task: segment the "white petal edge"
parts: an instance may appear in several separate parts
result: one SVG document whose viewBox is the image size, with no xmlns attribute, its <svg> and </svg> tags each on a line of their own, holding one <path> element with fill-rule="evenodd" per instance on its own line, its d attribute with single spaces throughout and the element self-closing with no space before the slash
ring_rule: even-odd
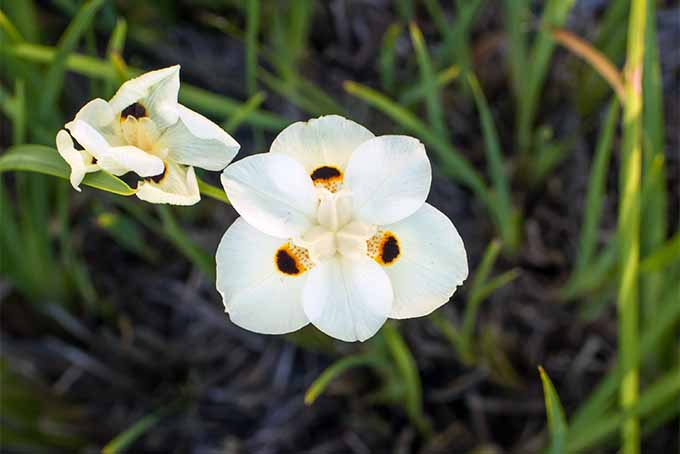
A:
<svg viewBox="0 0 680 454">
<path fill-rule="evenodd" d="M 233 323 L 245 329 L 262 334 L 282 334 L 296 331 L 309 323 L 302 306 L 302 288 L 307 278 L 305 274 L 295 277 L 284 276 L 275 267 L 275 253 L 285 240 L 266 235 L 248 224 L 243 218 L 239 218 L 227 230 L 221 240 L 216 253 L 217 273 L 217 289 L 222 296 L 226 311 Z"/>
<path fill-rule="evenodd" d="M 170 161 L 166 161 L 166 171 L 165 175 L 161 181 L 157 183 L 150 179 L 146 179 L 139 182 L 136 194 L 139 199 L 152 203 L 179 205 L 187 206 L 197 204 L 200 200 L 200 194 L 198 184 L 193 167 L 188 167 L 177 164 Z"/>
<path fill-rule="evenodd" d="M 92 163 L 92 155 L 84 150 L 77 150 L 71 137 L 66 130 L 60 130 L 56 137 L 56 143 L 57 149 L 62 158 L 67 162 L 71 169 L 69 180 L 73 188 L 80 192 L 81 190 L 79 186 L 84 178 L 86 173 L 93 172 L 100 170 L 99 166 Z"/>
<path fill-rule="evenodd" d="M 285 128 L 275 139 L 270 148 L 270 152 L 284 154 L 294 159 L 304 167 L 309 175 L 316 169 L 323 166 L 334 166 L 343 172 L 352 153 L 359 145 L 375 137 L 368 129 L 359 124 L 338 115 L 328 115 L 304 122 L 296 122 Z"/>
<path fill-rule="evenodd" d="M 301 234 L 311 226 L 316 215 L 317 195 L 311 179 L 302 166 L 287 156 L 278 154 L 264 153 L 247 157 L 228 166 L 222 174 L 221 181 L 230 201 L 238 213 L 251 225 L 266 234 L 280 238 L 292 238 Z"/>
<path fill-rule="evenodd" d="M 304 310 L 311 323 L 327 335 L 347 342 L 364 341 L 373 336 L 385 322 L 392 308 L 393 292 L 388 276 L 375 261 L 367 257 L 363 257 L 353 260 L 336 256 L 318 264 L 310 270 L 307 282 L 303 288 L 302 297 Z"/>
<path fill-rule="evenodd" d="M 179 75 L 180 65 L 165 68 L 148 72 L 123 83 L 116 93 L 109 102 L 114 114 L 118 114 L 135 102 L 141 102 L 148 111 L 151 118 L 159 128 L 165 128 L 175 123 L 179 117 L 178 104 L 178 96 L 180 84 Z"/>
<path fill-rule="evenodd" d="M 168 149 L 168 157 L 175 162 L 214 171 L 222 170 L 229 164 L 238 152 L 240 145 L 232 137 L 216 124 L 205 117 L 179 104 L 179 121 L 165 130 L 159 141 L 159 146 Z"/>
<path fill-rule="evenodd" d="M 136 147 L 132 146 L 121 146 L 117 147 L 111 147 L 99 154 L 98 163 L 102 168 L 107 169 L 115 175 L 121 175 L 130 171 L 134 172 L 141 177 L 149 177 L 159 175 L 164 171 L 165 166 L 163 160 Z"/>
<path fill-rule="evenodd" d="M 75 120 L 83 121 L 95 128 L 101 128 L 105 127 L 113 122 L 115 118 L 114 112 L 108 102 L 100 98 L 98 98 L 90 101 L 82 107 L 76 115 Z"/>
<path fill-rule="evenodd" d="M 423 144 L 415 138 L 404 136 L 387 135 L 374 138 L 360 145 L 351 156 L 344 179 L 344 185 L 352 192 L 355 217 L 366 223 L 381 225 L 390 224 L 405 218 L 415 212 L 425 201 L 429 192 L 431 183 L 431 167 Z"/>
<path fill-rule="evenodd" d="M 110 145 L 102 134 L 94 127 L 84 121 L 76 119 L 77 120 L 67 123 L 65 127 L 76 140 L 90 153 L 97 159 L 110 148 Z"/>
<path fill-rule="evenodd" d="M 394 263 L 383 267 L 390 279 L 394 292 L 394 301 L 390 318 L 402 319 L 425 316 L 447 303 L 452 295 L 468 276 L 468 265 L 466 252 L 462 239 L 453 224 L 447 216 L 426 202 L 420 209 L 410 216 L 395 224 L 380 227 L 395 234 L 399 242 L 400 255 Z"/>
</svg>

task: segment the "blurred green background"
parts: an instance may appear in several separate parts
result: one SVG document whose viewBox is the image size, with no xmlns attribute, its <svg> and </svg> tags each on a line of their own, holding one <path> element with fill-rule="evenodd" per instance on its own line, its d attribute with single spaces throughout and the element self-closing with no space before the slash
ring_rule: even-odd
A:
<svg viewBox="0 0 680 454">
<path fill-rule="evenodd" d="M 678 451 L 680 424 L 680 197 L 679 78 L 680 6 L 669 0 L 329 0 L 250 1 L 2 0 L 0 4 L 0 341 L 0 445 L 3 452 L 264 453 L 662 453 Z M 434 179 L 430 200 L 453 220 L 465 242 L 471 267 L 470 278 L 447 305 L 429 317 L 389 324 L 367 344 L 337 344 L 310 329 L 286 337 L 259 336 L 230 324 L 214 286 L 214 252 L 220 237 L 237 215 L 221 198 L 217 173 L 203 173 L 203 201 L 192 208 L 157 206 L 89 187 L 76 194 L 65 179 L 67 168 L 54 149 L 55 134 L 89 98 L 110 98 L 122 81 L 141 72 L 181 63 L 181 102 L 224 126 L 242 145 L 240 156 L 267 151 L 274 136 L 291 122 L 336 112 L 363 124 L 377 134 L 404 133 L 423 140 L 433 163 Z"/>
</svg>

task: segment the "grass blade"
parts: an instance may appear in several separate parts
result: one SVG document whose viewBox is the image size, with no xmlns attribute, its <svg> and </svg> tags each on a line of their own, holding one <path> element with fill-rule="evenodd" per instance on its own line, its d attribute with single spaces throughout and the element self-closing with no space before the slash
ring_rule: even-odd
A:
<svg viewBox="0 0 680 454">
<path fill-rule="evenodd" d="M 415 52 L 420 72 L 421 84 L 425 89 L 425 96 L 429 122 L 435 134 L 445 140 L 447 136 L 444 117 L 442 109 L 439 91 L 429 54 L 421 31 L 413 21 L 409 27 L 411 39 Z"/>
<path fill-rule="evenodd" d="M 531 143 L 531 132 L 537 111 L 540 94 L 547 74 L 548 68 L 555 44 L 550 32 L 552 28 L 563 26 L 575 0 L 548 0 L 543 11 L 542 23 L 529 57 L 527 61 L 531 62 L 529 66 L 524 66 L 522 78 L 519 82 L 525 79 L 526 86 L 522 91 L 519 107 L 517 133 L 520 154 L 527 157 Z"/>
<path fill-rule="evenodd" d="M 676 232 L 674 236 L 665 243 L 660 246 L 653 252 L 644 258 L 640 263 L 640 273 L 647 273 L 665 271 L 673 262 L 680 261 L 680 232 Z"/>
<path fill-rule="evenodd" d="M 392 323 L 386 323 L 382 329 L 382 331 L 387 347 L 393 358 L 397 369 L 404 383 L 405 388 L 403 397 L 405 407 L 411 419 L 424 436 L 429 436 L 431 433 L 431 428 L 428 422 L 423 415 L 422 400 L 422 386 L 417 366 L 411 353 L 397 329 Z"/>
<path fill-rule="evenodd" d="M 642 203 L 641 232 L 641 255 L 650 254 L 662 245 L 666 238 L 668 226 L 668 201 L 666 172 L 662 163 L 658 176 L 650 176 L 649 168 L 655 165 L 655 159 L 664 159 L 665 130 L 664 126 L 663 93 L 656 28 L 656 6 L 654 1 L 648 0 L 646 4 L 648 21 L 645 30 L 645 45 L 642 82 L 643 124 L 643 162 L 642 191 L 648 193 L 648 199 Z M 648 324 L 657 310 L 659 294 L 667 277 L 661 274 L 649 273 L 641 279 L 642 326 Z M 668 339 L 667 345 L 651 358 L 649 363 L 661 368 L 670 367 L 673 361 L 672 339 Z"/>
<path fill-rule="evenodd" d="M 11 148 L 0 157 L 0 173 L 7 171 L 28 171 L 41 173 L 58 177 L 69 180 L 70 168 L 54 148 L 38 145 L 19 145 Z M 136 190 L 131 188 L 122 180 L 103 171 L 87 174 L 81 184 L 120 195 L 127 196 L 135 194 Z"/>
<path fill-rule="evenodd" d="M 395 75 L 396 61 L 396 43 L 402 31 L 402 27 L 400 23 L 393 23 L 388 28 L 384 35 L 378 63 L 379 71 L 383 89 L 388 93 L 392 94 L 395 90 L 395 83 L 396 79 Z"/>
<path fill-rule="evenodd" d="M 348 370 L 356 367 L 365 366 L 373 364 L 376 360 L 375 356 L 363 354 L 365 355 L 351 355 L 340 359 L 324 370 L 314 381 L 309 387 L 305 394 L 304 399 L 305 405 L 312 405 L 316 400 L 326 389 L 331 382 Z"/>
<path fill-rule="evenodd" d="M 573 274 L 576 275 L 585 271 L 586 265 L 590 263 L 597 245 L 597 232 L 602 214 L 602 207 L 606 190 L 606 179 L 619 112 L 619 106 L 616 101 L 612 101 L 607 112 L 604 126 L 601 130 L 596 147 L 593 165 L 590 173 L 587 192 L 584 216 L 579 239 L 578 253 Z"/>
<path fill-rule="evenodd" d="M 266 96 L 265 92 L 260 91 L 256 93 L 249 99 L 222 124 L 223 128 L 230 133 L 234 133 L 242 123 L 246 121 L 262 104 L 266 100 Z"/>
<path fill-rule="evenodd" d="M 505 168 L 497 131 L 489 108 L 483 92 L 475 76 L 470 73 L 468 79 L 479 113 L 485 145 L 486 156 L 489 172 L 494 190 L 494 194 L 497 205 L 498 220 L 504 245 L 508 247 L 510 251 L 515 251 L 519 245 L 519 230 L 513 220 L 517 218 L 513 212 L 508 179 L 505 172 Z"/>
<path fill-rule="evenodd" d="M 573 433 L 578 433 L 600 419 L 603 415 L 615 401 L 615 396 L 625 371 L 620 363 L 609 372 L 606 377 L 600 382 L 595 390 L 579 408 L 573 416 L 571 426 Z M 640 357 L 635 365 L 639 364 L 639 359 L 648 356 L 658 349 L 660 341 L 667 335 L 672 332 L 674 327 L 680 322 L 680 307 L 677 303 L 677 295 L 680 291 L 680 282 L 676 282 L 675 287 L 670 289 L 663 301 L 652 323 L 653 328 L 643 332 L 640 344 Z"/>
<path fill-rule="evenodd" d="M 197 246 L 186 234 L 175 219 L 170 206 L 158 205 L 157 208 L 162 224 L 163 235 L 169 241 L 205 275 L 214 283 L 216 270 L 214 256 Z"/>
<path fill-rule="evenodd" d="M 630 421 L 655 414 L 656 410 L 669 402 L 677 401 L 680 396 L 680 366 L 668 372 L 645 390 L 636 404 L 619 413 L 604 415 L 595 422 L 579 431 L 572 430 L 573 437 L 568 437 L 567 452 L 576 454 L 586 452 L 593 446 L 607 438 L 620 428 L 625 432 Z M 628 445 L 623 445 L 625 451 Z"/>
<path fill-rule="evenodd" d="M 556 28 L 551 31 L 554 39 L 575 54 L 587 62 L 611 87 L 620 101 L 623 102 L 624 96 L 624 86 L 622 77 L 619 71 L 613 63 L 603 54 L 586 41 L 567 30 Z"/>
<path fill-rule="evenodd" d="M 230 204 L 225 192 L 223 189 L 212 185 L 199 178 L 197 179 L 200 193 L 209 197 L 227 204 Z"/>
<path fill-rule="evenodd" d="M 416 84 L 409 87 L 405 88 L 399 96 L 399 103 L 407 107 L 411 106 L 425 97 L 426 87 L 420 84 Z M 457 79 L 461 72 L 458 66 L 453 65 L 439 72 L 436 76 L 436 83 L 439 88 L 444 87 L 453 81 Z"/>
<path fill-rule="evenodd" d="M 40 110 L 40 117 L 44 118 L 48 111 L 54 107 L 55 105 L 63 84 L 64 74 L 66 70 L 66 61 L 68 56 L 75 48 L 82 35 L 90 26 L 95 15 L 104 4 L 104 0 L 90 0 L 82 6 L 60 39 L 58 45 L 46 74 L 45 73 L 44 82 L 41 88 L 41 96 L 42 100 Z"/>
<path fill-rule="evenodd" d="M 365 101 L 391 118 L 405 129 L 410 131 L 426 143 L 430 145 L 437 154 L 445 174 L 468 187 L 486 203 L 487 208 L 492 214 L 496 211 L 487 186 L 479 174 L 461 154 L 456 148 L 433 132 L 413 114 L 386 96 L 370 88 L 351 81 L 346 81 L 344 85 L 346 91 L 352 95 Z"/>
<path fill-rule="evenodd" d="M 162 418 L 173 412 L 177 406 L 177 402 L 161 408 L 143 417 L 113 439 L 102 448 L 102 454 L 116 454 L 128 452 L 128 449 L 143 435 L 160 422 Z"/>
<path fill-rule="evenodd" d="M 529 11 L 529 0 L 503 0 L 503 14 L 504 30 L 508 40 L 509 55 L 510 63 L 510 72 L 514 95 L 517 105 L 521 102 L 523 95 L 525 85 L 523 77 L 526 67 L 528 48 L 526 37 L 526 24 Z"/>
<path fill-rule="evenodd" d="M 18 30 L 1 9 L 0 11 L 0 29 L 6 34 L 10 41 L 14 44 L 19 43 L 25 41 Z"/>
<path fill-rule="evenodd" d="M 245 63 L 246 77 L 246 90 L 249 96 L 255 95 L 257 88 L 257 44 L 259 32 L 260 14 L 260 0 L 250 0 L 246 2 L 246 37 L 245 41 L 246 53 Z"/>
<path fill-rule="evenodd" d="M 224 118 L 233 114 L 241 108 L 242 103 L 221 95 L 215 94 L 189 84 L 183 83 L 180 90 L 180 102 L 205 114 L 213 114 Z M 66 60 L 66 67 L 70 70 L 89 77 L 100 79 L 117 80 L 119 76 L 115 69 L 109 62 L 99 59 L 75 53 L 72 53 Z M 21 44 L 16 46 L 0 46 L 0 51 L 28 61 L 46 63 L 50 61 L 56 53 L 52 47 L 30 44 Z M 288 120 L 276 114 L 256 109 L 249 117 L 247 123 L 260 127 L 265 130 L 277 132 L 284 128 L 289 124 Z M 142 74 L 142 69 L 129 67 L 128 69 L 132 77 Z"/>
<path fill-rule="evenodd" d="M 628 46 L 625 72 L 626 92 L 624 108 L 624 124 L 620 186 L 619 220 L 617 232 L 621 267 L 617 302 L 619 322 L 618 329 L 620 360 L 625 374 L 621 384 L 619 402 L 623 410 L 627 411 L 636 406 L 638 402 L 639 374 L 637 366 L 639 353 L 638 313 L 639 311 L 638 274 L 640 247 L 640 195 L 641 161 L 642 91 L 641 83 L 644 59 L 644 43 L 647 9 L 645 0 L 633 0 L 631 6 L 628 35 Z M 639 419 L 633 416 L 625 420 L 621 429 L 622 447 L 623 454 L 640 454 L 640 434 Z"/>
<path fill-rule="evenodd" d="M 539 366 L 539 372 L 543 386 L 546 411 L 550 436 L 550 444 L 547 453 L 552 454 L 561 454 L 565 452 L 566 441 L 568 430 L 566 418 L 558 395 L 549 377 L 543 368 Z"/>
</svg>

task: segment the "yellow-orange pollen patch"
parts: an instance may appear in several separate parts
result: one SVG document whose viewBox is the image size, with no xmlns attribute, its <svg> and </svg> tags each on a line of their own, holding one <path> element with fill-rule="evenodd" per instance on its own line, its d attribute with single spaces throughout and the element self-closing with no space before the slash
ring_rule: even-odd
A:
<svg viewBox="0 0 680 454">
<path fill-rule="evenodd" d="M 338 192 L 343 181 L 343 173 L 338 168 L 331 166 L 322 166 L 317 168 L 310 174 L 315 186 L 324 188 L 332 192 Z"/>
<path fill-rule="evenodd" d="M 290 243 L 286 243 L 277 250 L 274 257 L 274 260 L 277 270 L 282 273 L 289 276 L 297 276 L 302 274 L 313 266 L 313 264 L 306 249 L 293 245 Z"/>
<path fill-rule="evenodd" d="M 398 238 L 392 232 L 379 230 L 372 238 L 367 241 L 367 254 L 377 262 L 382 265 L 392 265 L 397 261 L 401 253 L 401 247 Z"/>
</svg>

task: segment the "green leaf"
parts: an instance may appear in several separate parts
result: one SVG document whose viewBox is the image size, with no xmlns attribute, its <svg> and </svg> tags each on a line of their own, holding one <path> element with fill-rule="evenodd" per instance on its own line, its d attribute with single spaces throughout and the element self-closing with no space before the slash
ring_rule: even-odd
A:
<svg viewBox="0 0 680 454">
<path fill-rule="evenodd" d="M 525 156 L 529 152 L 531 137 L 531 132 L 539 104 L 541 91 L 548 72 L 551 57 L 556 45 L 551 33 L 551 28 L 563 26 L 575 1 L 571 0 L 547 0 L 541 20 L 542 24 L 527 60 L 530 64 L 526 64 L 521 68 L 518 82 L 525 85 L 519 99 L 517 137 L 520 153 Z"/>
<path fill-rule="evenodd" d="M 509 186 L 497 131 L 485 96 L 474 74 L 470 73 L 467 79 L 473 93 L 482 126 L 482 131 L 484 139 L 487 163 L 492 183 L 495 190 L 495 198 L 497 202 L 497 210 L 495 211 L 502 239 L 506 247 L 513 251 L 517 248 L 519 241 L 519 232 L 515 231 L 515 223 L 513 223 L 512 205 Z"/>
<path fill-rule="evenodd" d="M 404 386 L 403 403 L 411 420 L 425 436 L 431 435 L 431 428 L 427 420 L 423 415 L 422 398 L 422 386 L 417 366 L 415 361 L 408 347 L 404 341 L 401 335 L 393 323 L 388 323 L 383 326 L 382 332 L 386 344 L 395 363 L 397 371 L 401 376 Z"/>
<path fill-rule="evenodd" d="M 662 271 L 676 261 L 680 261 L 680 232 L 677 232 L 674 236 L 665 243 L 661 245 L 654 251 L 643 259 L 640 263 L 640 273 L 646 273 Z"/>
<path fill-rule="evenodd" d="M 246 62 L 245 66 L 246 72 L 246 90 L 249 96 L 255 95 L 257 90 L 257 43 L 260 25 L 260 0 L 251 0 L 246 3 Z"/>
<path fill-rule="evenodd" d="M 436 134 L 445 140 L 447 136 L 444 117 L 437 83 L 432 64 L 422 33 L 416 24 L 412 22 L 409 27 L 411 39 L 415 51 L 418 64 L 420 70 L 421 84 L 426 89 L 425 96 L 428 116 L 428 120 Z"/>
<path fill-rule="evenodd" d="M 344 85 L 345 90 L 352 95 L 365 101 L 391 118 L 405 129 L 410 131 L 430 146 L 436 152 L 441 164 L 442 171 L 447 175 L 472 189 L 486 204 L 489 211 L 493 212 L 495 207 L 489 191 L 482 177 L 470 163 L 466 160 L 458 149 L 432 131 L 414 114 L 383 94 L 368 87 L 352 81 L 346 81 Z"/>
<path fill-rule="evenodd" d="M 402 27 L 400 23 L 393 23 L 388 28 L 383 37 L 378 63 L 380 76 L 383 89 L 390 93 L 394 92 L 396 77 L 395 78 L 396 56 L 396 42 L 402 31 Z"/>
<path fill-rule="evenodd" d="M 548 422 L 548 426 L 550 434 L 550 445 L 547 452 L 551 454 L 561 454 L 565 452 L 567 432 L 568 430 L 566 418 L 558 395 L 550 379 L 544 369 L 539 366 L 539 370 L 544 390 L 544 397 Z"/>
<path fill-rule="evenodd" d="M 215 94 L 203 89 L 183 83 L 180 89 L 179 100 L 188 107 L 199 110 L 204 114 L 210 114 L 222 117 L 226 117 L 237 111 L 243 104 L 227 97 Z M 110 62 L 76 53 L 72 53 L 66 60 L 66 67 L 72 71 L 93 78 L 117 81 L 119 77 L 117 70 Z M 46 63 L 51 61 L 56 52 L 54 48 L 46 46 L 25 43 L 14 46 L 0 46 L 0 52 L 8 54 L 27 61 Z M 290 123 L 287 119 L 273 113 L 260 110 L 255 110 L 247 119 L 248 123 L 262 128 L 269 131 L 279 131 Z M 130 76 L 140 75 L 143 71 L 137 68 L 129 67 Z"/>
<path fill-rule="evenodd" d="M 408 87 L 404 87 L 404 89 L 399 96 L 399 101 L 401 105 L 410 107 L 424 97 L 427 90 L 427 87 L 421 84 L 414 84 Z M 436 83 L 438 87 L 445 87 L 457 78 L 460 74 L 460 68 L 456 65 L 452 65 L 439 72 L 436 76 Z"/>
<path fill-rule="evenodd" d="M 304 401 L 306 405 L 312 405 L 315 401 L 325 390 L 331 382 L 350 369 L 362 366 L 370 365 L 376 362 L 376 356 L 366 354 L 349 356 L 340 359 L 324 370 L 314 381 L 310 386 L 305 394 Z"/>
<path fill-rule="evenodd" d="M 127 429 L 119 434 L 102 448 L 102 454 L 115 454 L 129 452 L 128 449 L 145 433 L 160 422 L 161 419 L 176 410 L 179 406 L 179 400 L 145 416 L 136 422 Z"/>
<path fill-rule="evenodd" d="M 234 133 L 242 123 L 248 119 L 253 112 L 255 112 L 266 99 L 266 93 L 262 91 L 258 91 L 239 108 L 227 118 L 222 125 L 225 130 L 231 133 Z"/>
<path fill-rule="evenodd" d="M 69 25 L 59 41 L 57 50 L 53 56 L 50 66 L 44 78 L 44 84 L 41 89 L 41 102 L 40 117 L 44 117 L 48 110 L 53 107 L 61 90 L 63 84 L 64 74 L 67 66 L 66 61 L 67 57 L 75 48 L 81 36 L 89 27 L 95 15 L 104 3 L 104 0 L 91 0 L 83 5 L 76 16 Z"/>
<path fill-rule="evenodd" d="M 20 33 L 1 9 L 0 11 L 0 28 L 7 36 L 11 42 L 16 43 L 21 42 L 24 40 Z"/>
<path fill-rule="evenodd" d="M 0 157 L 0 173 L 8 171 L 30 171 L 54 176 L 69 180 L 70 168 L 54 148 L 40 145 L 20 145 L 11 148 Z M 122 180 L 103 171 L 87 174 L 81 184 L 120 195 L 127 196 L 135 194 L 136 190 L 131 188 Z"/>
<path fill-rule="evenodd" d="M 230 203 L 224 190 L 223 189 L 212 185 L 200 179 L 197 179 L 200 193 L 207 196 L 225 203 L 230 204 Z"/>
<path fill-rule="evenodd" d="M 651 385 L 646 388 L 635 404 L 620 412 L 603 415 L 598 419 L 578 432 L 572 431 L 568 441 L 568 452 L 573 454 L 591 452 L 590 448 L 610 436 L 622 426 L 624 431 L 629 420 L 656 415 L 658 410 L 670 402 L 677 401 L 680 396 L 680 367 L 676 367 L 664 375 Z"/>
<path fill-rule="evenodd" d="M 611 100 L 604 126 L 601 131 L 597 143 L 594 160 L 588 182 L 584 219 L 581 229 L 578 254 L 574 273 L 577 274 L 586 270 L 586 266 L 590 263 L 597 244 L 597 230 L 600 222 L 606 190 L 606 178 L 619 112 L 619 105 L 617 100 Z"/>
</svg>

